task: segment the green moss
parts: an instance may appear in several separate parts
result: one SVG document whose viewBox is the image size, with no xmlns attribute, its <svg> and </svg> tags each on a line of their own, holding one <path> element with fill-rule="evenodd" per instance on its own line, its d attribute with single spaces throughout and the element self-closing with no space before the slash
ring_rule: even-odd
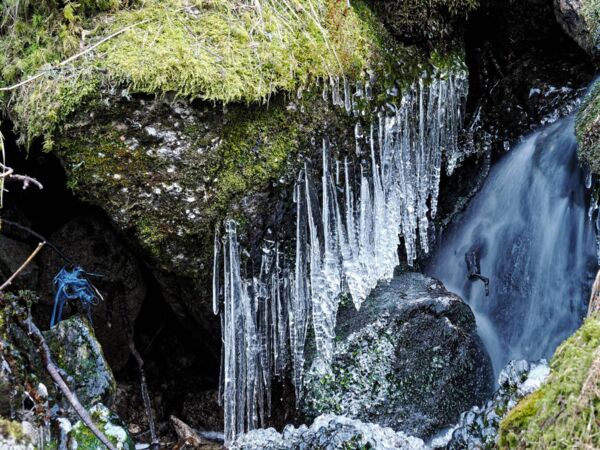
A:
<svg viewBox="0 0 600 450">
<path fill-rule="evenodd" d="M 506 417 L 501 423 L 499 446 L 503 448 L 598 448 L 600 444 L 600 436 L 596 414 L 600 406 L 600 354 L 598 350 L 600 346 L 600 320 L 597 315 L 588 319 L 578 331 L 558 348 L 551 362 L 551 374 L 548 380 L 538 391 L 523 399 Z"/>
<path fill-rule="evenodd" d="M 357 1 L 356 7 L 347 9 L 343 0 L 289 0 L 285 2 L 266 1 L 259 7 L 227 0 L 147 0 L 134 8 L 125 8 L 126 1 L 94 2 L 95 8 L 79 6 L 75 15 L 63 8 L 32 7 L 33 13 L 19 18 L 0 38 L 0 52 L 3 69 L 0 81 L 7 85 L 44 71 L 42 77 L 16 90 L 9 107 L 13 119 L 27 141 L 36 136 L 44 136 L 51 149 L 53 134 L 74 110 L 99 95 L 101 85 L 119 86 L 130 92 L 159 94 L 174 93 L 179 96 L 225 102 L 264 102 L 277 91 L 295 92 L 300 87 L 310 86 L 317 79 L 334 77 L 358 79 L 386 64 L 386 58 L 397 57 L 392 41 L 368 8 Z M 93 51 L 65 65 L 57 64 L 88 45 L 121 30 L 126 31 L 110 39 Z M 100 13 L 109 9 L 112 14 Z"/>
<path fill-rule="evenodd" d="M 585 98 L 576 116 L 576 134 L 579 144 L 579 148 L 578 153 L 581 161 L 589 167 L 593 173 L 600 174 L 600 82 L 596 82 L 592 87 L 591 90 Z"/>
<path fill-rule="evenodd" d="M 104 405 L 99 404 L 90 409 L 90 415 L 93 421 L 118 450 L 134 450 L 135 446 L 130 436 L 117 416 L 109 411 Z M 69 435 L 69 439 L 76 442 L 78 449 L 93 450 L 102 450 L 106 448 L 94 434 L 79 420 L 73 427 Z"/>
<path fill-rule="evenodd" d="M 589 45 L 593 48 L 597 47 L 600 42 L 600 0 L 581 0 L 581 11 L 584 22 L 589 34 L 588 38 L 590 42 Z"/>
<path fill-rule="evenodd" d="M 18 422 L 16 422 L 0 418 L 0 438 L 9 438 L 13 439 L 17 443 L 29 443 L 29 438 L 24 435 L 22 425 Z"/>
</svg>

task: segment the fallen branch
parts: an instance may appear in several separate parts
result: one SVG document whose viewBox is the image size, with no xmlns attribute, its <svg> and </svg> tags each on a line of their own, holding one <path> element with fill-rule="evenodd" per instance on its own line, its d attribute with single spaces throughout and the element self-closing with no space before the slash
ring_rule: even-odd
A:
<svg viewBox="0 0 600 450">
<path fill-rule="evenodd" d="M 21 265 L 0 287 L 0 292 L 6 288 L 11 285 L 14 280 L 25 268 L 35 257 L 44 246 L 47 243 L 44 241 L 39 243 L 37 247 L 25 261 Z"/>
<path fill-rule="evenodd" d="M 74 392 L 69 388 L 60 374 L 58 368 L 52 360 L 50 351 L 47 343 L 43 335 L 39 329 L 33 322 L 30 315 L 27 315 L 26 319 L 17 319 L 20 327 L 29 337 L 36 347 L 46 370 L 54 382 L 80 418 L 83 422 L 98 439 L 110 450 L 117 450 L 114 445 L 98 428 L 91 418 L 86 409 L 82 406 Z"/>
</svg>

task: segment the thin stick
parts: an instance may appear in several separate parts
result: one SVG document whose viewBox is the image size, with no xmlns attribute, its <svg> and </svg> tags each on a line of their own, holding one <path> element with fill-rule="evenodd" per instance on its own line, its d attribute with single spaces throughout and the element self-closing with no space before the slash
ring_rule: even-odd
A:
<svg viewBox="0 0 600 450">
<path fill-rule="evenodd" d="M 63 66 L 88 53 L 109 40 L 135 27 L 150 21 L 150 18 L 145 20 L 141 21 L 123 28 L 112 34 L 102 39 L 97 43 L 78 53 L 60 62 L 56 67 Z M 11 91 L 23 86 L 43 76 L 52 69 L 47 69 L 29 78 L 11 86 L 0 88 L 0 92 L 7 91 Z"/>
<path fill-rule="evenodd" d="M 39 243 L 37 247 L 20 267 L 7 279 L 5 283 L 0 286 L 0 291 L 1 291 L 8 287 L 25 267 L 30 263 L 44 246 L 46 243 L 45 241 Z"/>
<path fill-rule="evenodd" d="M 27 320 L 20 320 L 18 325 L 25 331 L 37 348 L 37 350 L 41 357 L 44 365 L 47 371 L 59 389 L 84 423 L 97 438 L 110 450 L 117 450 L 113 444 L 98 428 L 91 418 L 89 414 L 79 401 L 76 394 L 71 391 L 60 374 L 57 366 L 53 363 L 48 345 L 44 337 L 37 326 L 32 321 L 31 316 L 27 316 Z"/>
</svg>

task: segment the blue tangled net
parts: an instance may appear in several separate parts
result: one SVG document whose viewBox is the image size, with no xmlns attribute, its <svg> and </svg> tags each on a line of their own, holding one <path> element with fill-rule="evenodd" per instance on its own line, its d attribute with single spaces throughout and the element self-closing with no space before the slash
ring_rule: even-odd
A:
<svg viewBox="0 0 600 450">
<path fill-rule="evenodd" d="M 86 273 L 81 266 L 76 266 L 71 269 L 63 267 L 55 277 L 53 282 L 56 289 L 56 294 L 54 300 L 54 304 L 50 327 L 54 327 L 55 324 L 61 321 L 63 309 L 66 302 L 70 300 L 79 300 L 87 314 L 91 323 L 91 307 L 97 305 L 101 297 L 97 290 L 86 277 Z"/>
</svg>

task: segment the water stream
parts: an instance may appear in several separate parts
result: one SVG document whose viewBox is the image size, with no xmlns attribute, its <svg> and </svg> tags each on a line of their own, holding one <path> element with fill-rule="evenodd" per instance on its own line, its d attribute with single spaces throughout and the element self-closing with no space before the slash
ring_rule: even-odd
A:
<svg viewBox="0 0 600 450">
<path fill-rule="evenodd" d="M 511 359 L 537 359 L 550 357 L 559 343 L 571 334 L 580 324 L 587 308 L 586 302 L 596 265 L 594 230 L 587 212 L 585 176 L 577 161 L 573 118 L 566 118 L 529 136 L 495 165 L 481 190 L 462 215 L 443 235 L 427 272 L 442 281 L 448 289 L 458 294 L 470 304 L 476 316 L 479 333 L 490 354 L 496 375 Z M 480 259 L 481 274 L 490 279 L 489 296 L 485 296 L 484 282 L 469 280 L 464 255 L 473 250 Z"/>
</svg>

